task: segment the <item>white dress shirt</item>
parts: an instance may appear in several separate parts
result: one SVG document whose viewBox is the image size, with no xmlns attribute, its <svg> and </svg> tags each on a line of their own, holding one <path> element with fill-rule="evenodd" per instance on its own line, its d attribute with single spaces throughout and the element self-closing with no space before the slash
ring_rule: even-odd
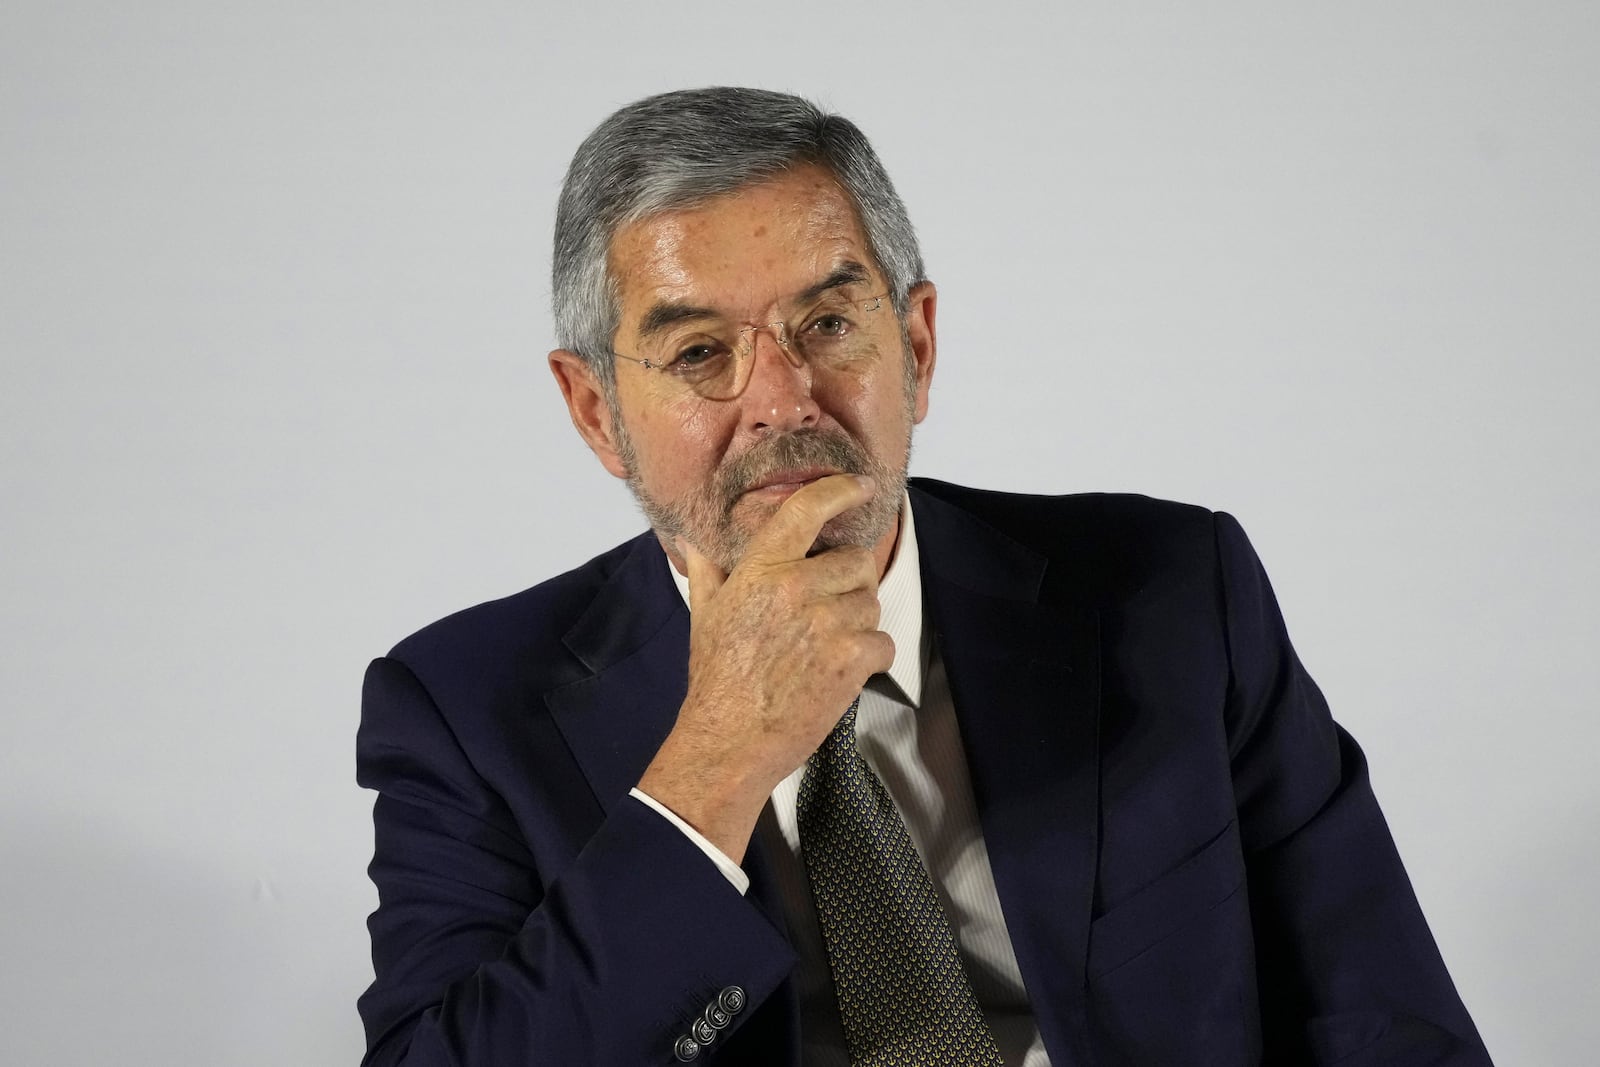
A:
<svg viewBox="0 0 1600 1067">
<path fill-rule="evenodd" d="M 938 891 L 958 942 L 965 968 L 1005 1063 L 1014 1067 L 1048 1067 L 1048 1061 L 1029 1003 L 1001 909 L 973 800 L 967 764 L 941 656 L 924 621 L 918 548 L 909 498 L 902 503 L 897 550 L 879 586 L 880 628 L 892 637 L 897 652 L 888 672 L 870 678 L 857 710 L 857 742 L 862 755 L 887 788 Z M 776 786 L 755 831 L 770 858 L 799 960 L 794 973 L 801 1001 L 803 1061 L 808 1067 L 850 1067 L 826 954 L 801 857 L 796 806 L 804 764 Z M 748 889 L 749 878 L 740 867 L 669 809 L 635 788 L 632 794 L 667 818 L 698 845 L 742 894 Z M 669 567 L 687 605 L 688 581 Z"/>
</svg>

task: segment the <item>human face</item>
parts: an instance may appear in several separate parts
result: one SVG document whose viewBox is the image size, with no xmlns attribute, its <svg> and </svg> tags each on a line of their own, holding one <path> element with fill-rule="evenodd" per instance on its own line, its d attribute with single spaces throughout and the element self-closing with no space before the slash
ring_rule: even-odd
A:
<svg viewBox="0 0 1600 1067">
<path fill-rule="evenodd" d="M 626 478 L 654 528 L 672 552 L 674 538 L 682 538 L 727 571 L 743 556 L 751 538 L 799 486 L 832 473 L 869 473 L 877 485 L 872 501 L 827 523 L 813 550 L 849 543 L 874 549 L 881 574 L 893 549 L 913 425 L 924 417 L 934 361 L 932 285 L 914 289 L 905 321 L 898 321 L 888 300 L 860 325 L 872 335 L 872 357 L 841 367 L 795 366 L 770 332 L 758 333 L 748 383 L 732 400 L 708 400 L 674 387 L 661 372 L 619 359 L 615 395 L 604 427 L 594 426 L 593 399 L 576 398 L 570 380 L 579 367 L 556 368 L 576 424 L 611 472 Z M 886 291 L 849 198 L 824 169 L 805 166 L 692 209 L 657 215 L 619 230 L 612 244 L 609 270 L 618 283 L 621 313 L 613 348 L 626 356 L 640 352 L 647 322 L 690 312 L 709 326 L 760 326 L 780 319 L 798 294 L 855 267 L 865 276 L 850 289 L 863 297 Z"/>
</svg>

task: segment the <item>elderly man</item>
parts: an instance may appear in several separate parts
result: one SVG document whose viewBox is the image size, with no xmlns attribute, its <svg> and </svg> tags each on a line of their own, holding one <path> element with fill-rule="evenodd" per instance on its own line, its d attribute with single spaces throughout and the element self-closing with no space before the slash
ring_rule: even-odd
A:
<svg viewBox="0 0 1600 1067">
<path fill-rule="evenodd" d="M 791 95 L 712 88 L 647 98 L 612 115 L 580 146 L 564 185 L 555 232 L 554 300 L 561 345 L 549 362 L 582 439 L 640 501 L 651 531 L 533 589 L 459 613 L 410 637 L 368 670 L 358 753 L 360 782 L 376 791 L 372 986 L 361 1001 L 371 1064 L 1081 1065 L 1086 1064 L 1485 1064 L 1488 1058 L 1438 955 L 1370 789 L 1360 749 L 1336 726 L 1290 646 L 1266 579 L 1239 527 L 1228 516 L 1133 496 L 1019 497 L 906 478 L 912 428 L 925 417 L 936 361 L 935 298 L 902 203 L 858 128 Z"/>
</svg>

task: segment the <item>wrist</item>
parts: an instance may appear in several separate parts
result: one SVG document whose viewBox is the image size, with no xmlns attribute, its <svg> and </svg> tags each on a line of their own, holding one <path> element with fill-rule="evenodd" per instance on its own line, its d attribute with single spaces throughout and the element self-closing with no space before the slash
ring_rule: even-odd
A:
<svg viewBox="0 0 1600 1067">
<path fill-rule="evenodd" d="M 736 863 L 740 863 L 771 789 L 742 771 L 731 771 L 703 757 L 702 753 L 682 749 L 669 737 L 637 783 L 638 789 L 669 810 Z"/>
</svg>

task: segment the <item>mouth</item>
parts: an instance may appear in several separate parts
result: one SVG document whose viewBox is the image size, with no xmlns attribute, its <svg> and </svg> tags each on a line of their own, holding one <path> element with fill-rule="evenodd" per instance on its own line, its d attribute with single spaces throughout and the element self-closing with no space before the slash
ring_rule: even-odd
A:
<svg viewBox="0 0 1600 1067">
<path fill-rule="evenodd" d="M 775 470 L 763 475 L 745 489 L 743 495 L 774 496 L 786 497 L 805 485 L 817 480 L 840 472 L 832 468 L 815 466 Z"/>
</svg>

